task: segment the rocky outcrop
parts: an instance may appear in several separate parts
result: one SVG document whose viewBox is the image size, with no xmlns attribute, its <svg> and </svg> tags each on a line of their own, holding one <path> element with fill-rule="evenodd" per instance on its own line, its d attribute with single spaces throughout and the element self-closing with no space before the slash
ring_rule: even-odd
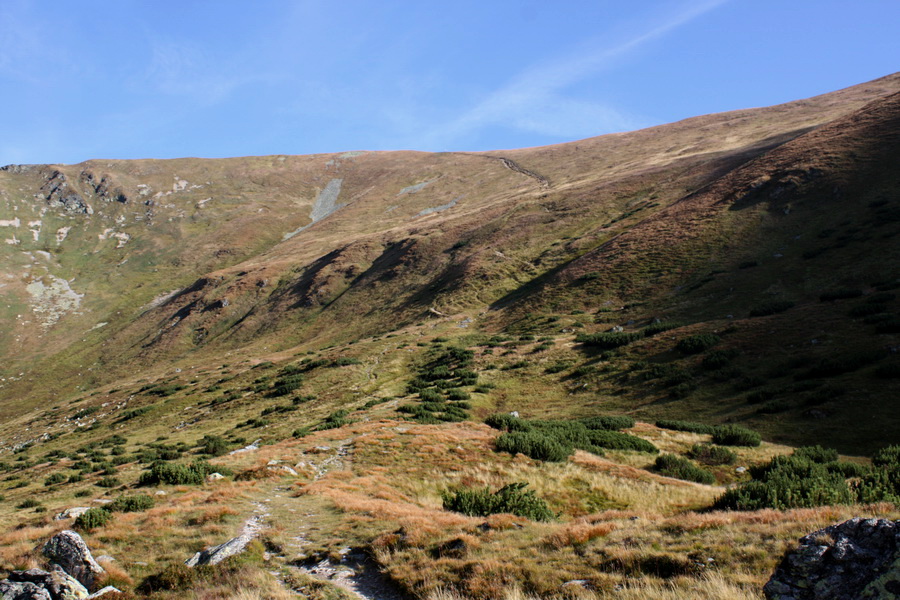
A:
<svg viewBox="0 0 900 600">
<path fill-rule="evenodd" d="M 71 187 L 64 173 L 55 169 L 49 176 L 46 183 L 41 187 L 41 191 L 44 195 L 48 206 L 56 208 L 61 208 L 70 213 L 85 214 L 92 214 L 93 210 L 91 208 L 78 192 Z"/>
<path fill-rule="evenodd" d="M 186 566 L 193 567 L 203 565 L 215 565 L 232 556 L 242 553 L 253 538 L 255 536 L 245 534 L 230 540 L 220 545 L 209 548 L 197 553 L 185 562 Z"/>
<path fill-rule="evenodd" d="M 71 507 L 58 514 L 54 517 L 54 520 L 74 519 L 80 516 L 86 512 L 91 508 L 89 507 Z"/>
<path fill-rule="evenodd" d="M 73 576 L 88 589 L 92 589 L 96 577 L 105 573 L 104 569 L 96 562 L 87 546 L 79 534 L 70 530 L 64 530 L 50 539 L 43 547 L 43 554 L 52 562 L 57 564 L 67 573 Z"/>
<path fill-rule="evenodd" d="M 244 525 L 240 535 L 220 545 L 205 549 L 197 553 L 185 562 L 187 566 L 192 567 L 203 565 L 216 565 L 229 557 L 242 553 L 253 540 L 258 536 L 262 526 L 262 517 L 256 516 L 248 520 Z"/>
<path fill-rule="evenodd" d="M 801 538 L 800 546 L 786 555 L 764 588 L 767 600 L 830 600 L 900 598 L 900 521 L 855 518 L 820 530 Z"/>
<path fill-rule="evenodd" d="M 50 594 L 46 589 L 29 582 L 13 582 L 8 580 L 0 581 L 0 600 L 52 600 Z"/>
<path fill-rule="evenodd" d="M 118 590 L 109 586 L 89 596 L 89 590 L 93 585 L 96 577 L 105 573 L 104 569 L 95 561 L 83 539 L 74 531 L 66 530 L 52 537 L 43 547 L 43 553 L 51 562 L 50 570 L 34 569 L 12 572 L 7 579 L 0 581 L 0 600 L 86 600 Z"/>
<path fill-rule="evenodd" d="M 87 589 L 73 577 L 64 572 L 58 565 L 54 565 L 55 569 L 49 572 L 38 569 L 32 569 L 25 571 L 13 571 L 8 578 L 8 582 L 31 583 L 46 590 L 52 600 L 81 600 L 87 598 L 89 594 Z"/>
<path fill-rule="evenodd" d="M 107 594 L 113 593 L 118 594 L 122 594 L 121 590 L 112 586 L 106 586 L 88 596 L 85 600 L 94 600 L 95 598 L 99 598 Z"/>
</svg>

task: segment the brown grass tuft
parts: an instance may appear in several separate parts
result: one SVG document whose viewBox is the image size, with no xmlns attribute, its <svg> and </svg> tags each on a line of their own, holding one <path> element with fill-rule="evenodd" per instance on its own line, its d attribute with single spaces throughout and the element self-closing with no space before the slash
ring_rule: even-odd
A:
<svg viewBox="0 0 900 600">
<path fill-rule="evenodd" d="M 575 547 L 582 546 L 596 539 L 606 536 L 617 528 L 616 524 L 608 522 L 592 524 L 584 520 L 580 520 L 564 526 L 552 533 L 543 540 L 544 544 L 558 550 L 568 547 Z"/>
</svg>

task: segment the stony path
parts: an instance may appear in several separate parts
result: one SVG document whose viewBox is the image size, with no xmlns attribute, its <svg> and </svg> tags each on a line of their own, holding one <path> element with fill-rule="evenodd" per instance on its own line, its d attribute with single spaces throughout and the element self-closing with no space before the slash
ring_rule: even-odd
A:
<svg viewBox="0 0 900 600">
<path fill-rule="evenodd" d="M 289 569 L 338 587 L 361 600 L 404 600 L 405 596 L 380 572 L 377 564 L 362 550 L 347 547 L 340 550 L 341 561 L 337 564 L 328 558 L 313 564 L 290 564 Z M 309 542 L 307 533 L 317 528 L 320 521 L 313 502 L 304 502 L 304 497 L 294 497 L 284 493 L 290 490 L 285 487 L 275 487 L 267 498 L 254 502 L 254 514 L 244 525 L 242 533 L 250 531 L 257 533 L 263 525 L 278 526 L 289 541 L 282 557 L 287 562 L 298 556 L 305 556 Z M 320 448 L 322 454 L 307 456 L 303 462 L 314 470 L 314 480 L 319 480 L 331 471 L 349 469 L 352 462 L 352 440 L 344 440 L 323 457 L 325 447 Z M 288 511 L 297 516 L 290 523 L 272 523 L 272 508 L 289 506 Z M 286 589 L 291 589 L 287 582 L 282 581 Z M 279 577 L 279 572 L 272 572 L 274 576 Z"/>
</svg>

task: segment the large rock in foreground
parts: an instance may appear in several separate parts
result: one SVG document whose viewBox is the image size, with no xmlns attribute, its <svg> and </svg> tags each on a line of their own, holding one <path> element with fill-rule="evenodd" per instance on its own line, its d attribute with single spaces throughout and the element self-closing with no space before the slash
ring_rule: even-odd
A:
<svg viewBox="0 0 900 600">
<path fill-rule="evenodd" d="M 49 592 L 44 588 L 29 582 L 13 582 L 8 580 L 0 581 L 0 600 L 52 600 Z"/>
<path fill-rule="evenodd" d="M 12 582 L 31 583 L 46 590 L 52 600 L 82 600 L 87 598 L 89 594 L 87 589 L 73 577 L 64 572 L 60 567 L 54 564 L 54 570 L 49 572 L 38 569 L 32 569 L 24 571 L 13 571 L 9 576 L 8 581 Z"/>
<path fill-rule="evenodd" d="M 900 521 L 855 518 L 820 530 L 801 538 L 799 547 L 786 555 L 764 588 L 767 600 L 831 600 L 900 598 Z"/>
<path fill-rule="evenodd" d="M 93 589 L 96 577 L 105 573 L 104 569 L 94 560 L 89 549 L 79 534 L 70 530 L 64 530 L 51 538 L 43 547 L 43 554 L 52 562 L 61 566 L 64 571 L 77 579 L 88 590 Z"/>
</svg>

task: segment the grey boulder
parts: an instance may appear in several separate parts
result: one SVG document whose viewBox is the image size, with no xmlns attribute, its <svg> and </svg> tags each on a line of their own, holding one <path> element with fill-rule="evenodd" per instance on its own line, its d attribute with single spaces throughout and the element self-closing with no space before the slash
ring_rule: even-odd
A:
<svg viewBox="0 0 900 600">
<path fill-rule="evenodd" d="M 900 598 L 900 521 L 855 518 L 823 529 L 801 538 L 799 547 L 787 553 L 763 589 L 767 600 L 853 600 Z"/>
<path fill-rule="evenodd" d="M 89 549 L 79 534 L 70 530 L 64 530 L 51 538 L 43 547 L 43 553 L 50 561 L 59 565 L 67 573 L 75 578 L 87 589 L 93 588 L 96 577 L 105 573 L 104 569 L 94 560 Z"/>
<path fill-rule="evenodd" d="M 12 582 L 27 582 L 46 589 L 52 600 L 81 600 L 88 597 L 88 590 L 74 578 L 61 570 L 58 566 L 53 565 L 57 568 L 49 572 L 38 569 L 32 569 L 25 571 L 13 571 L 9 576 L 8 580 Z"/>
<path fill-rule="evenodd" d="M 53 600 L 47 590 L 30 582 L 13 582 L 8 580 L 0 581 L 0 600 Z"/>
</svg>

